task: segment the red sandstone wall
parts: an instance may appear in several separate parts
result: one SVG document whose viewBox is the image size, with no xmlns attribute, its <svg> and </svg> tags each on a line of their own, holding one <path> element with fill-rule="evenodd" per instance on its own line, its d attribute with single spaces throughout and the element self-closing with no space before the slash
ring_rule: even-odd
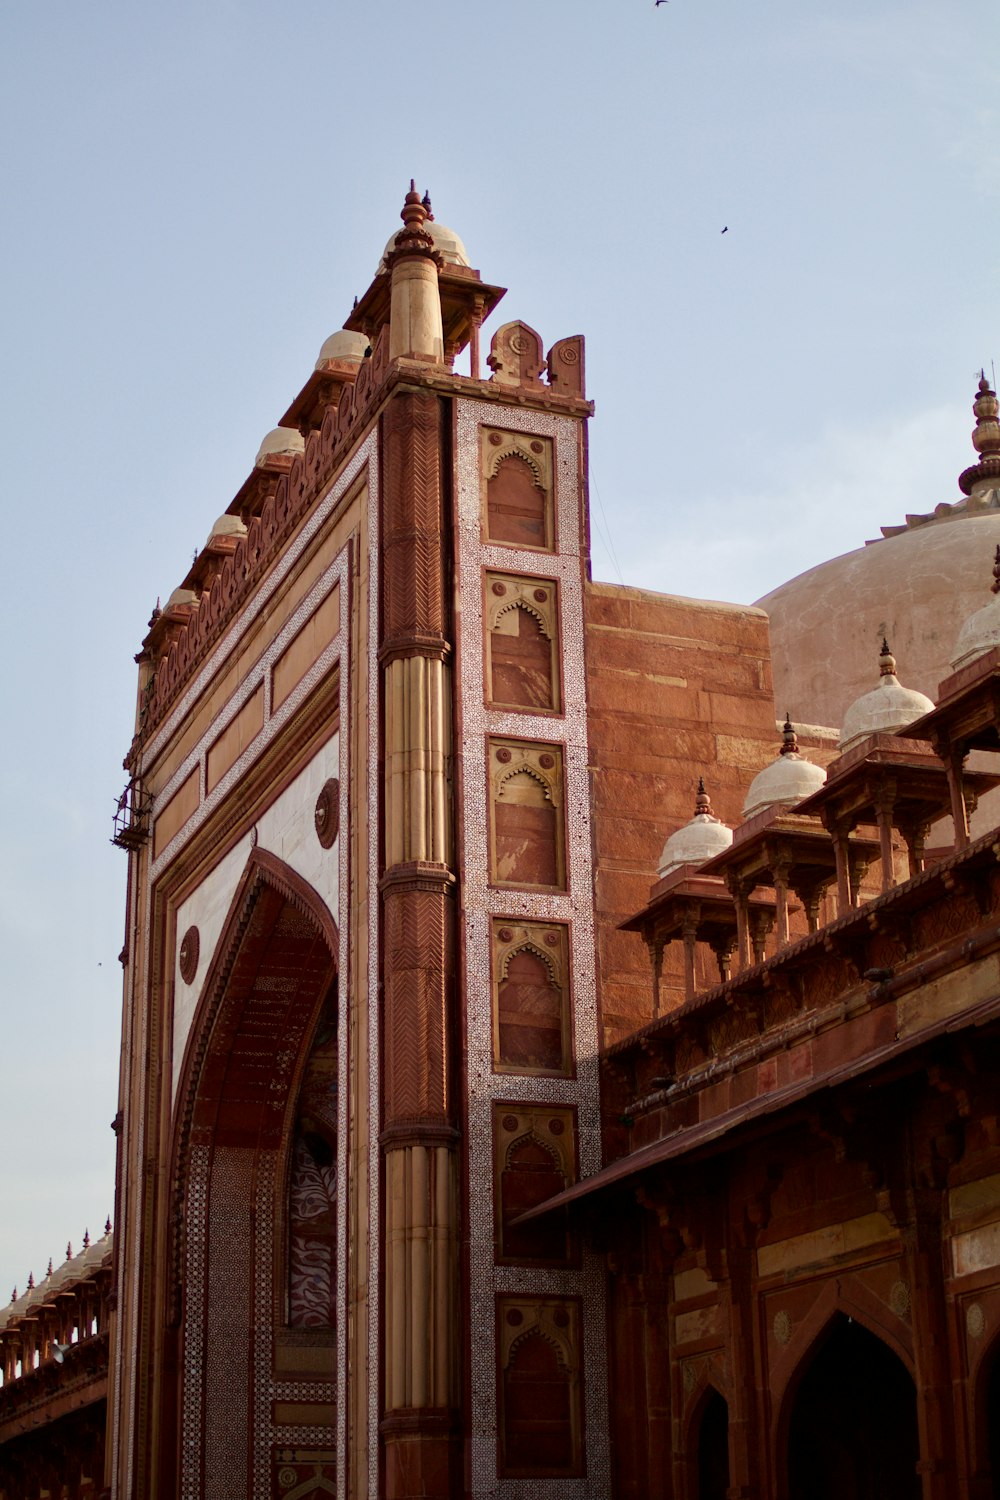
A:
<svg viewBox="0 0 1000 1500">
<path fill-rule="evenodd" d="M 665 837 L 692 816 L 698 776 L 703 773 L 716 814 L 732 825 L 738 820 L 749 779 L 778 751 L 766 615 L 753 608 L 688 600 L 607 584 L 590 584 L 585 592 L 585 636 L 594 831 L 600 1001 L 605 1043 L 610 1043 L 651 1019 L 652 991 L 649 957 L 640 935 L 616 931 L 618 924 L 645 906 Z M 663 980 L 676 983 L 676 1000 L 681 1000 L 679 954 L 667 953 Z"/>
</svg>

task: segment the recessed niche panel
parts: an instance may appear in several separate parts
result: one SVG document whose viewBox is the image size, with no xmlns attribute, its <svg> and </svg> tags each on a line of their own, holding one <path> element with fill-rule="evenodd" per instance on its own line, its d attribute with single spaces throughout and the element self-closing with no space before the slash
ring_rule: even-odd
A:
<svg viewBox="0 0 1000 1500">
<path fill-rule="evenodd" d="M 568 1075 L 572 1070 L 571 1019 L 567 931 L 561 924 L 520 923 L 497 918 L 492 931 L 493 967 L 493 1055 L 495 1071 L 534 1074 Z"/>
<path fill-rule="evenodd" d="M 565 851 L 562 750 L 556 745 L 508 740 L 490 740 L 489 749 L 491 857 L 491 878 L 494 885 L 563 889 L 565 884 Z"/>
<path fill-rule="evenodd" d="M 493 1106 L 495 1228 L 498 1259 L 506 1261 L 564 1265 L 571 1257 L 572 1247 L 566 1210 L 555 1210 L 523 1225 L 516 1223 L 520 1216 L 572 1185 L 577 1178 L 575 1112 L 570 1108 L 500 1101 Z"/>
<path fill-rule="evenodd" d="M 570 1478 L 584 1474 L 583 1423 L 583 1381 L 581 1363 L 580 1306 L 574 1298 L 499 1297 L 497 1308 L 499 1387 L 498 1393 L 499 1433 L 499 1469 L 502 1477 Z"/>
<path fill-rule="evenodd" d="M 487 541 L 515 547 L 551 551 L 555 549 L 552 443 L 549 439 L 487 427 L 482 429 L 480 442 L 484 533 Z"/>
<path fill-rule="evenodd" d="M 560 707 L 558 663 L 558 605 L 557 586 L 554 580 L 517 577 L 505 574 L 488 573 L 485 577 L 485 598 L 484 609 L 486 646 L 487 700 L 495 705 L 529 710 L 558 711 Z"/>
</svg>

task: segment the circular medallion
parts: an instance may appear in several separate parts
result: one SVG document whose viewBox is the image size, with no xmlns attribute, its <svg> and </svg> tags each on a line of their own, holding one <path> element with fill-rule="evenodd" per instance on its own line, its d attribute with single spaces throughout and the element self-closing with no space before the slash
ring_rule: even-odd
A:
<svg viewBox="0 0 1000 1500">
<path fill-rule="evenodd" d="M 550 769 L 554 767 L 555 763 L 555 759 L 550 753 L 544 753 L 539 756 L 539 765 L 545 769 Z"/>
<path fill-rule="evenodd" d="M 495 581 L 492 585 L 492 593 L 500 598 L 506 594 L 506 587 L 501 581 Z"/>
<path fill-rule="evenodd" d="M 552 1118 L 549 1122 L 549 1130 L 552 1135 L 559 1136 L 563 1133 L 565 1128 L 564 1123 L 560 1118 Z"/>
<path fill-rule="evenodd" d="M 784 1309 L 775 1314 L 772 1327 L 775 1340 L 781 1345 L 787 1345 L 791 1339 L 792 1331 L 792 1323 L 789 1313 Z"/>
<path fill-rule="evenodd" d="M 547 946 L 554 947 L 558 946 L 559 940 L 558 934 L 554 932 L 547 932 L 544 937 L 544 941 Z"/>
<path fill-rule="evenodd" d="M 523 1315 L 518 1309 L 511 1309 L 507 1312 L 506 1319 L 509 1326 L 516 1327 L 520 1325 L 523 1321 Z"/>
<path fill-rule="evenodd" d="M 512 757 L 510 750 L 505 747 L 502 747 L 497 750 L 497 760 L 501 763 L 505 764 L 510 762 Z"/>
<path fill-rule="evenodd" d="M 500 434 L 496 432 L 490 432 L 488 440 L 492 446 L 498 446 L 502 443 L 502 438 Z"/>
<path fill-rule="evenodd" d="M 982 1308 L 979 1304 L 974 1302 L 969 1305 L 966 1311 L 966 1325 L 969 1336 L 974 1339 L 979 1339 L 985 1330 L 985 1316 Z"/>
<path fill-rule="evenodd" d="M 283 1489 L 287 1489 L 294 1485 L 298 1477 L 296 1469 L 286 1467 L 279 1470 L 278 1479 L 279 1484 Z"/>
<path fill-rule="evenodd" d="M 553 1315 L 553 1321 L 556 1327 L 563 1328 L 568 1327 L 570 1320 L 569 1315 L 564 1309 L 557 1309 Z"/>
<path fill-rule="evenodd" d="M 892 1285 L 889 1296 L 889 1304 L 893 1312 L 899 1317 L 905 1317 L 909 1312 L 911 1303 L 910 1290 L 908 1283 L 902 1280 L 897 1280 Z"/>
<path fill-rule="evenodd" d="M 533 596 L 536 602 L 543 603 L 547 600 L 547 592 L 543 589 L 536 589 Z"/>
<path fill-rule="evenodd" d="M 317 798 L 314 813 L 315 832 L 323 849 L 329 849 L 336 839 L 339 831 L 339 781 L 332 777 L 326 781 Z"/>
<path fill-rule="evenodd" d="M 539 454 L 543 453 L 543 444 L 536 439 L 531 442 L 531 448 L 534 453 Z"/>
<path fill-rule="evenodd" d="M 517 1127 L 517 1120 L 515 1116 L 508 1114 L 503 1117 L 502 1123 L 505 1130 L 512 1133 Z"/>
<path fill-rule="evenodd" d="M 561 362 L 568 365 L 573 365 L 579 363 L 579 355 L 578 350 L 571 346 L 566 346 L 560 350 L 558 356 Z"/>
<path fill-rule="evenodd" d="M 507 943 L 511 941 L 513 937 L 513 931 L 508 927 L 499 928 L 498 937 L 501 942 Z"/>
<path fill-rule="evenodd" d="M 179 953 L 179 967 L 182 980 L 187 984 L 192 984 L 197 971 L 200 951 L 200 936 L 198 926 L 192 925 L 186 931 L 181 942 Z"/>
</svg>

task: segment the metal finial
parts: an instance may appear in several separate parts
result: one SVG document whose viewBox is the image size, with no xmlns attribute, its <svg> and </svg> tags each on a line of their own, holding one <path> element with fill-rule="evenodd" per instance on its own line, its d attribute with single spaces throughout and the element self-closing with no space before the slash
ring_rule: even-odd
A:
<svg viewBox="0 0 1000 1500">
<path fill-rule="evenodd" d="M 73 1255 L 71 1242 L 67 1242 L 66 1255 L 67 1261 L 71 1260 Z"/>
<path fill-rule="evenodd" d="M 11 1305 L 17 1301 L 18 1294 L 16 1284 L 12 1290 L 11 1301 Z"/>
<path fill-rule="evenodd" d="M 105 1235 L 110 1235 L 112 1231 L 112 1222 L 109 1214 L 106 1220 L 104 1229 Z"/>
<path fill-rule="evenodd" d="M 29 1272 L 27 1283 L 27 1290 L 30 1291 L 34 1289 L 35 1285 L 34 1279 L 33 1272 Z"/>
<path fill-rule="evenodd" d="M 90 1243 L 89 1228 L 86 1227 L 83 1238 L 83 1249 L 85 1250 L 89 1248 Z"/>
<path fill-rule="evenodd" d="M 50 1256 L 48 1263 L 46 1277 L 51 1277 L 53 1273 L 53 1260 Z"/>
<path fill-rule="evenodd" d="M 712 813 L 710 799 L 706 791 L 704 777 L 700 775 L 695 803 L 695 817 Z"/>
</svg>

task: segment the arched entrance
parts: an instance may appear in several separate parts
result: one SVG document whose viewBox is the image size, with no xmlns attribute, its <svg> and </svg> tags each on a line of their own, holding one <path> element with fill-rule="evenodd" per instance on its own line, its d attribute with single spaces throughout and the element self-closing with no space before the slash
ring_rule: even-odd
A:
<svg viewBox="0 0 1000 1500">
<path fill-rule="evenodd" d="M 276 1390 L 275 1343 L 283 1328 L 314 1328 L 330 1340 L 330 1377 L 336 1368 L 336 1180 L 329 1167 L 335 1160 L 335 1106 L 322 1115 L 314 1095 L 325 1078 L 336 1080 L 336 965 L 336 932 L 332 919 L 315 893 L 276 858 L 254 849 L 211 965 L 191 1032 L 178 1100 L 174 1161 L 175 1222 L 180 1226 L 177 1260 L 180 1300 L 179 1482 L 172 1491 L 182 1500 L 211 1494 L 214 1500 L 239 1500 L 273 1493 L 272 1411 Z"/>
<path fill-rule="evenodd" d="M 886 1344 L 850 1317 L 838 1316 L 814 1348 L 794 1396 L 788 1429 L 788 1500 L 911 1500 L 918 1500 L 922 1489 L 916 1470 L 919 1454 L 915 1385 L 901 1360 Z"/>
<path fill-rule="evenodd" d="M 714 1387 L 708 1387 L 695 1418 L 697 1467 L 694 1493 L 698 1500 L 725 1500 L 730 1482 L 729 1455 L 729 1416 L 728 1403 Z"/>
</svg>

